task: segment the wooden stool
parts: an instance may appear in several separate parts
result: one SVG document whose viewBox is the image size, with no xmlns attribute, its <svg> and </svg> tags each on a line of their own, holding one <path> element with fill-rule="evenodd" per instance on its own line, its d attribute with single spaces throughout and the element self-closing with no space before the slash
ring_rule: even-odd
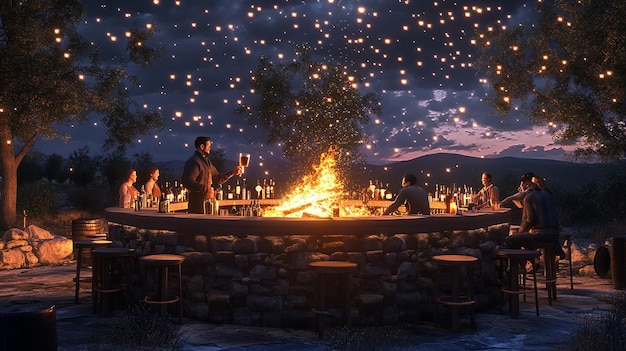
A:
<svg viewBox="0 0 626 351">
<path fill-rule="evenodd" d="M 182 264 L 185 259 L 185 256 L 170 254 L 152 254 L 154 255 L 141 256 L 140 261 L 147 267 L 152 267 L 156 268 L 158 275 L 158 285 L 156 289 L 156 298 L 152 299 L 147 294 L 144 299 L 144 303 L 161 305 L 161 315 L 165 317 L 167 314 L 167 304 L 179 303 L 179 320 L 182 324 L 183 313 L 182 288 Z M 178 295 L 172 298 L 168 298 L 168 272 L 170 267 L 177 267 L 178 275 L 178 284 L 179 290 Z"/>
<path fill-rule="evenodd" d="M 88 249 L 90 253 L 95 249 L 106 248 L 112 245 L 112 241 L 106 240 L 85 240 L 83 241 L 78 241 L 74 242 L 74 249 L 76 256 L 76 274 L 73 280 L 75 283 L 75 304 L 78 304 L 79 294 L 79 287 L 81 282 L 92 282 L 92 277 L 86 277 L 80 278 L 81 270 L 83 266 L 83 250 Z M 93 277 L 93 271 L 92 274 Z"/>
<path fill-rule="evenodd" d="M 499 277 L 502 284 L 500 298 L 500 311 L 502 314 L 502 307 L 504 303 L 504 295 L 509 295 L 509 312 L 512 318 L 516 319 L 519 315 L 519 295 L 524 295 L 524 302 L 525 300 L 527 291 L 531 289 L 526 286 L 525 270 L 521 273 L 519 269 L 520 265 L 530 260 L 533 262 L 533 272 L 532 270 L 534 288 L 536 315 L 539 316 L 538 294 L 535 268 L 535 261 L 541 256 L 541 252 L 536 250 L 510 249 L 501 249 L 496 251 L 496 255 L 500 260 Z M 509 269 L 508 285 L 505 286 L 503 280 L 503 269 L 508 266 Z M 520 286 L 520 274 L 524 275 L 522 279 L 522 286 Z"/>
<path fill-rule="evenodd" d="M 131 258 L 134 250 L 129 248 L 105 248 L 101 249 L 96 249 L 92 250 L 94 261 L 92 285 L 93 310 L 95 314 L 101 306 L 100 311 L 105 316 L 110 313 L 111 305 L 111 294 L 121 291 L 126 291 L 126 303 L 130 305 L 132 300 L 131 293 L 132 282 L 131 275 Z M 126 279 L 125 285 L 114 281 L 118 260 L 122 260 L 123 272 L 119 272 L 125 275 Z M 99 306 L 99 302 L 103 305 Z"/>
<path fill-rule="evenodd" d="M 571 250 L 573 239 L 572 234 L 559 234 L 559 241 L 566 251 L 566 258 L 565 258 L 568 262 L 569 267 L 570 287 L 573 291 L 574 286 L 573 283 L 573 273 L 572 254 Z M 558 263 L 560 259 L 556 256 L 557 262 L 556 267 L 559 267 Z"/>
<path fill-rule="evenodd" d="M 557 242 L 554 243 L 550 242 L 546 242 L 544 243 L 534 243 L 527 248 L 532 249 L 539 249 L 543 251 L 544 275 L 545 276 L 546 288 L 548 292 L 548 297 L 549 305 L 552 305 L 552 301 L 557 299 L 557 275 L 556 277 L 557 264 L 555 252 L 557 251 L 557 245 L 561 245 Z"/>
<path fill-rule="evenodd" d="M 473 265 L 479 260 L 476 257 L 464 255 L 439 255 L 432 258 L 437 265 L 435 291 L 435 326 L 437 326 L 438 314 L 438 308 L 439 304 L 451 306 L 452 310 L 452 330 L 458 330 L 459 324 L 459 311 L 461 306 L 470 306 L 470 311 L 471 325 L 472 329 L 476 329 L 475 316 L 475 305 L 473 279 Z M 443 267 L 451 269 L 451 295 L 440 296 L 440 278 L 441 272 Z M 461 295 L 460 268 L 466 267 L 467 277 L 467 295 Z"/>
<path fill-rule="evenodd" d="M 358 268 L 356 263 L 340 261 L 317 261 L 309 264 L 309 268 L 318 274 L 318 283 L 316 305 L 313 311 L 316 315 L 316 321 L 318 334 L 319 338 L 323 338 L 324 328 L 324 317 L 329 313 L 325 310 L 326 288 L 326 279 L 332 276 L 336 277 L 344 284 L 342 314 L 342 318 L 345 325 L 349 327 L 351 324 L 350 287 L 350 275 Z"/>
</svg>

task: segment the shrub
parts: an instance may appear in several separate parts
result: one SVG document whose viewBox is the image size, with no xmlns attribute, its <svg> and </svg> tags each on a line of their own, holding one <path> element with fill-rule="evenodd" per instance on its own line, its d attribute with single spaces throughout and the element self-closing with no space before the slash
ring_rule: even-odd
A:
<svg viewBox="0 0 626 351">
<path fill-rule="evenodd" d="M 581 322 L 581 327 L 574 333 L 571 350 L 575 351 L 598 350 L 604 350 L 611 351 L 624 350 L 623 346 L 626 341 L 626 294 L 621 293 L 614 296 L 611 302 L 612 308 L 603 315 L 598 317 L 591 316 L 584 318 Z"/>
<path fill-rule="evenodd" d="M 105 333 L 108 340 L 115 344 L 122 345 L 131 350 L 143 348 L 176 349 L 176 345 L 180 339 L 179 327 L 170 322 L 169 319 L 160 316 L 149 312 L 145 305 L 141 305 L 131 308 L 125 316 L 112 322 L 106 329 Z"/>
<path fill-rule="evenodd" d="M 40 180 L 33 183 L 27 183 L 20 188 L 18 192 L 17 207 L 18 211 L 25 210 L 28 217 L 32 217 L 39 218 L 56 211 L 56 205 L 60 195 L 53 184 L 44 180 Z"/>
</svg>

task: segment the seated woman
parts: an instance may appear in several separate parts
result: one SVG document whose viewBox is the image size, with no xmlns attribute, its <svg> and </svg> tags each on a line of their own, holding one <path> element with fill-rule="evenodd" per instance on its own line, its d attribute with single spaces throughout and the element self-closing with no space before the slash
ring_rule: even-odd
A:
<svg viewBox="0 0 626 351">
<path fill-rule="evenodd" d="M 125 208 L 132 208 L 135 198 L 139 195 L 139 191 L 133 186 L 137 179 L 137 173 L 135 169 L 131 169 L 128 174 L 127 178 L 124 183 L 120 186 L 119 193 L 119 206 Z"/>
</svg>

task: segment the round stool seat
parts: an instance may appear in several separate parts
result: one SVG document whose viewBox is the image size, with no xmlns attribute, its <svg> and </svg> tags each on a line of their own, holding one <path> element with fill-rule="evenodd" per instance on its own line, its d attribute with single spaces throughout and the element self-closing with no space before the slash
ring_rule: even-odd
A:
<svg viewBox="0 0 626 351">
<path fill-rule="evenodd" d="M 519 295 L 523 295 L 526 302 L 526 294 L 528 290 L 534 290 L 536 315 L 539 316 L 539 310 L 537 286 L 537 282 L 535 269 L 532 270 L 533 288 L 526 287 L 526 276 L 527 272 L 524 270 L 520 273 L 519 265 L 529 260 L 535 262 L 542 254 L 539 250 L 517 249 L 501 249 L 496 251 L 496 257 L 501 260 L 500 271 L 499 273 L 501 282 L 503 279 L 503 262 L 507 263 L 509 267 L 509 271 L 510 275 L 508 279 L 508 286 L 501 286 L 500 309 L 502 312 L 502 306 L 504 302 L 503 295 L 508 294 L 510 303 L 509 308 L 511 317 L 515 319 L 519 317 Z M 523 276 L 523 286 L 520 286 L 519 279 L 521 273 Z"/>
<path fill-rule="evenodd" d="M 135 249 L 118 247 L 114 248 L 102 248 L 91 250 L 94 257 L 94 273 L 92 281 L 92 301 L 94 313 L 100 308 L 101 313 L 106 316 L 110 313 L 111 305 L 111 294 L 121 291 L 125 291 L 126 295 L 126 302 L 129 307 L 132 299 L 131 258 Z M 122 261 L 123 272 L 126 282 L 118 284 L 113 281 L 113 276 L 116 269 L 116 262 L 118 259 Z M 102 295 L 102 300 L 99 296 Z"/>
<path fill-rule="evenodd" d="M 73 280 L 75 283 L 75 304 L 78 304 L 79 298 L 80 283 L 84 282 L 87 283 L 92 283 L 92 277 L 90 276 L 81 278 L 81 270 L 85 262 L 83 261 L 89 261 L 85 266 L 91 266 L 91 250 L 102 248 L 106 248 L 112 245 L 112 241 L 108 240 L 83 240 L 79 241 L 74 241 L 74 247 L 76 251 L 76 274 Z M 83 254 L 83 249 L 89 249 L 90 252 Z"/>
<path fill-rule="evenodd" d="M 173 254 L 152 254 L 140 257 L 140 261 L 147 267 L 153 267 L 157 272 L 157 277 L 158 281 L 155 289 L 156 296 L 153 298 L 147 295 L 144 298 L 144 302 L 148 304 L 161 305 L 161 316 L 167 316 L 167 305 L 177 303 L 179 304 L 179 320 L 182 324 L 183 312 L 183 303 L 182 298 L 183 294 L 182 287 L 182 264 L 185 260 L 185 256 Z M 170 267 L 176 267 L 178 276 L 178 296 L 168 296 L 169 285 L 168 278 Z"/>
<path fill-rule="evenodd" d="M 154 254 L 152 255 L 142 256 L 140 259 L 144 264 L 154 266 L 172 266 L 182 264 L 186 257 L 180 255 L 168 254 Z"/>
<path fill-rule="evenodd" d="M 432 260 L 437 264 L 435 287 L 435 325 L 437 325 L 438 313 L 438 306 L 440 304 L 452 307 L 452 329 L 457 330 L 459 326 L 459 311 L 461 307 L 466 306 L 470 308 L 470 321 L 472 329 L 476 329 L 475 314 L 475 305 L 473 275 L 473 266 L 478 261 L 477 257 L 465 255 L 449 254 L 451 255 L 439 255 L 433 256 Z M 451 272 L 451 290 L 449 295 L 441 295 L 440 284 L 440 276 L 443 266 Z M 464 284 L 461 281 L 461 268 L 465 268 L 467 273 L 466 276 L 467 280 Z M 462 285 L 465 285 L 467 289 L 466 294 L 462 294 L 460 290 Z"/>
<path fill-rule="evenodd" d="M 318 274 L 317 292 L 316 301 L 316 307 L 312 310 L 316 316 L 317 329 L 319 338 L 323 338 L 324 332 L 324 319 L 329 313 L 325 306 L 326 295 L 328 279 L 332 277 L 341 281 L 342 299 L 343 300 L 341 309 L 342 319 L 345 325 L 350 327 L 351 323 L 350 288 L 350 284 L 349 279 L 350 275 L 356 271 L 358 265 L 356 263 L 343 261 L 318 261 L 309 263 L 309 268 Z"/>
<path fill-rule="evenodd" d="M 101 248 L 105 248 L 111 245 L 112 245 L 112 241 L 108 240 L 84 240 L 82 241 L 78 241 L 74 242 L 74 246 L 77 248 L 90 248 L 94 249 Z"/>
<path fill-rule="evenodd" d="M 105 248 L 101 249 L 96 249 L 92 251 L 93 254 L 102 257 L 106 258 L 110 258 L 125 257 L 130 256 L 133 254 L 134 250 L 129 248 Z"/>
<path fill-rule="evenodd" d="M 532 259 L 537 258 L 541 256 L 541 252 L 536 250 L 512 249 L 501 249 L 496 252 L 496 256 L 500 258 L 507 258 L 526 259 Z"/>
<path fill-rule="evenodd" d="M 463 266 L 469 263 L 472 263 L 478 261 L 478 258 L 472 256 L 462 255 L 436 255 L 438 256 L 433 256 L 433 260 L 437 263 L 442 265 L 453 266 Z"/>
<path fill-rule="evenodd" d="M 350 273 L 356 270 L 357 264 L 352 262 L 338 261 L 317 261 L 309 263 L 309 267 L 315 270 L 320 273 L 337 274 L 341 274 Z"/>
</svg>

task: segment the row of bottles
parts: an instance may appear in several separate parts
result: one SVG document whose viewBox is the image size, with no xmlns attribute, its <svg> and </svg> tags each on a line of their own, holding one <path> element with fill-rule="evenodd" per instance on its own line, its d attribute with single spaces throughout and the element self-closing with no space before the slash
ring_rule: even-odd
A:
<svg viewBox="0 0 626 351">
<path fill-rule="evenodd" d="M 435 188 L 434 193 L 430 194 L 429 192 L 429 197 L 431 197 L 431 201 L 436 201 L 449 203 L 451 198 L 454 198 L 456 203 L 460 206 L 467 207 L 472 202 L 472 198 L 474 194 L 473 187 L 465 185 L 461 186 L 457 186 L 453 183 L 452 187 L 441 184 L 435 184 Z"/>
<path fill-rule="evenodd" d="M 262 216 L 263 211 L 261 206 L 259 202 L 255 199 L 248 203 L 238 207 L 237 205 L 232 206 L 230 211 L 230 215 L 237 216 L 260 217 Z"/>
<path fill-rule="evenodd" d="M 271 199 L 275 198 L 275 181 L 271 177 L 270 179 L 264 178 L 262 181 L 257 179 L 255 188 L 249 189 L 246 178 L 236 178 L 234 182 L 232 180 L 225 184 L 218 186 L 216 195 L 217 199 L 238 200 L 267 199 Z"/>
</svg>

